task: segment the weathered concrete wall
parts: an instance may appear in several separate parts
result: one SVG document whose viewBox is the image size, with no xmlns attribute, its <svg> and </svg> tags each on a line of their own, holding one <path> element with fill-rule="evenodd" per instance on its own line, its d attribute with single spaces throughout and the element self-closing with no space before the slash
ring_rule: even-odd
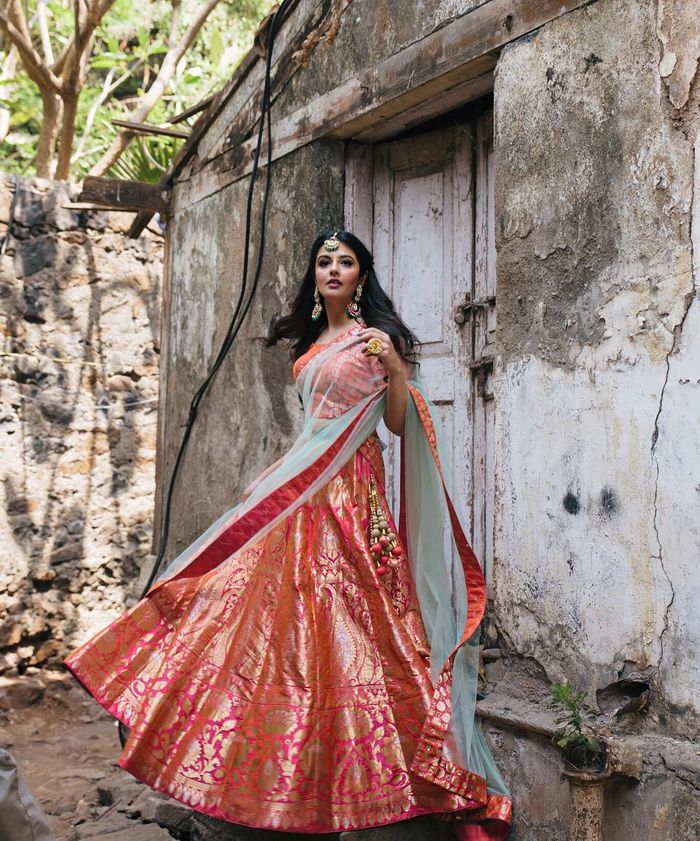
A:
<svg viewBox="0 0 700 841">
<path fill-rule="evenodd" d="M 330 43 L 325 39 L 311 52 L 309 65 L 304 71 L 296 74 L 280 99 L 279 113 L 287 113 L 313 98 L 341 84 L 347 79 L 379 61 L 391 56 L 479 6 L 483 4 L 483 0 L 421 0 L 417 14 L 407 13 L 406 0 L 352 0 L 341 19 L 340 27 L 334 40 Z"/>
<path fill-rule="evenodd" d="M 495 106 L 498 347 L 495 376 L 497 422 L 495 615 L 507 661 L 537 679 L 525 692 L 532 698 L 551 680 L 568 679 L 592 692 L 630 671 L 645 671 L 655 683 L 650 711 L 610 725 L 619 734 L 639 734 L 640 779 L 615 782 L 606 807 L 606 839 L 628 839 L 632 824 L 651 839 L 695 838 L 700 815 L 697 792 L 682 773 L 670 772 L 668 746 L 696 735 L 700 714 L 700 631 L 698 561 L 700 554 L 700 317 L 697 298 L 698 184 L 698 87 L 687 82 L 694 46 L 691 21 L 682 3 L 655 5 L 627 0 L 599 0 L 554 22 L 503 50 L 496 72 Z M 529 760 L 505 752 L 510 780 L 522 780 Z M 506 670 L 509 694 L 519 670 Z M 535 792 L 520 792 L 530 810 Z M 666 57 L 671 38 L 676 64 Z M 663 747 L 652 747 L 653 738 L 664 738 Z"/>
<path fill-rule="evenodd" d="M 80 190 L 65 183 L 5 177 L 0 182 L 1 299 L 0 332 L 2 337 L 1 374 L 2 501 L 0 516 L 4 555 L 0 570 L 0 673 L 56 659 L 123 610 L 126 599 L 134 593 L 141 566 L 150 556 L 158 376 L 162 236 L 147 230 L 138 241 L 124 238 L 133 214 L 71 211 L 60 207 Z"/>
<path fill-rule="evenodd" d="M 653 7 L 623 0 L 602 0 L 544 28 L 537 35 L 506 50 L 497 69 L 496 112 L 499 339 L 499 599 L 505 632 L 517 652 L 536 656 L 554 677 L 584 677 L 593 664 L 595 684 L 613 680 L 628 661 L 642 669 L 660 664 L 663 650 L 668 662 L 684 660 L 686 673 L 664 682 L 664 695 L 700 711 L 700 696 L 683 690 L 700 674 L 697 650 L 700 626 L 688 610 L 694 584 L 685 567 L 698 554 L 700 495 L 687 489 L 697 472 L 699 389 L 688 373 L 699 364 L 691 361 L 694 287 L 690 230 L 694 148 L 667 102 L 659 77 L 660 52 Z M 635 49 L 620 51 L 611 29 L 622 32 Z M 685 640 L 672 629 L 683 616 Z"/>
<path fill-rule="evenodd" d="M 605 841 L 628 841 L 639 838 L 667 841 L 697 841 L 699 806 L 697 792 L 697 780 L 700 769 L 696 747 L 688 741 L 653 735 L 628 735 L 610 742 L 621 758 L 620 767 L 624 773 L 615 773 L 604 782 L 603 824 Z M 569 783 L 561 773 L 561 756 L 550 740 L 555 726 L 551 713 L 543 707 L 538 709 L 511 696 L 506 700 L 495 692 L 480 705 L 485 715 L 482 725 L 509 785 L 515 803 L 513 841 L 566 841 L 570 822 Z M 503 716 L 504 708 L 509 716 L 522 722 L 522 728 L 493 723 L 489 715 Z"/>
<path fill-rule="evenodd" d="M 321 228 L 343 222 L 344 147 L 340 142 L 321 140 L 275 163 L 269 201 L 265 254 L 258 291 L 246 323 L 203 402 L 181 468 L 173 500 L 168 557 L 183 548 L 221 513 L 236 503 L 247 484 L 266 467 L 285 453 L 301 429 L 302 411 L 293 386 L 288 351 L 280 346 L 268 349 L 251 339 L 266 334 L 271 317 L 285 313 L 306 268 L 309 246 Z M 168 322 L 165 403 L 163 407 L 164 479 L 161 490 L 169 479 L 193 394 L 208 372 L 222 342 L 240 290 L 248 178 L 174 215 L 167 234 L 172 239 Z M 257 242 L 261 193 L 256 194 L 253 242 Z M 252 251 L 247 290 L 252 283 L 257 253 Z"/>
</svg>

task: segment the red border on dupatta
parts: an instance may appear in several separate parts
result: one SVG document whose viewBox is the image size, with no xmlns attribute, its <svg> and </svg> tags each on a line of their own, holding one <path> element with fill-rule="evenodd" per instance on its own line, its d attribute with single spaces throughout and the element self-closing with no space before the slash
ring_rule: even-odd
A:
<svg viewBox="0 0 700 841">
<path fill-rule="evenodd" d="M 205 574 L 224 561 L 245 544 L 268 523 L 291 505 L 328 467 L 372 405 L 373 400 L 358 415 L 318 459 L 263 499 L 244 515 L 235 519 L 228 525 L 183 568 L 170 577 L 157 582 L 150 588 L 149 593 L 159 588 L 165 581 L 198 576 Z M 386 386 L 377 392 L 377 396 L 384 392 Z"/>
</svg>

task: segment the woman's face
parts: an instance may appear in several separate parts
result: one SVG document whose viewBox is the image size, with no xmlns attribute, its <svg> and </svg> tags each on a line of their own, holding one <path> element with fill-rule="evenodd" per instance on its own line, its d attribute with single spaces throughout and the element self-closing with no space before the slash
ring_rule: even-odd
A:
<svg viewBox="0 0 700 841">
<path fill-rule="evenodd" d="M 315 279 L 321 296 L 325 299 L 336 299 L 347 303 L 351 300 L 360 281 L 360 268 L 358 260 L 354 252 L 345 243 L 341 243 L 336 251 L 327 252 L 322 245 L 318 252 L 315 263 Z"/>
</svg>

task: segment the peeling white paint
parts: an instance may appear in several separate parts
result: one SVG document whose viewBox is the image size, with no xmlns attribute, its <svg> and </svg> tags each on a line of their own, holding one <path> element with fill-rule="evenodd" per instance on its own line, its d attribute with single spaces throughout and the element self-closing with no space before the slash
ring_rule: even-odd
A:
<svg viewBox="0 0 700 841">
<path fill-rule="evenodd" d="M 572 369 L 565 369 L 530 356 L 499 367 L 496 379 L 496 615 L 515 650 L 538 658 L 553 679 L 587 674 L 593 664 L 595 686 L 614 676 L 626 659 L 641 667 L 662 665 L 663 691 L 670 701 L 700 710 L 700 613 L 694 608 L 700 601 L 700 307 L 687 296 L 694 287 L 688 257 L 652 283 L 648 277 L 633 280 L 600 310 L 608 329 L 598 346 L 572 347 Z M 665 318 L 638 317 L 647 307 L 646 313 L 667 313 Z"/>
</svg>

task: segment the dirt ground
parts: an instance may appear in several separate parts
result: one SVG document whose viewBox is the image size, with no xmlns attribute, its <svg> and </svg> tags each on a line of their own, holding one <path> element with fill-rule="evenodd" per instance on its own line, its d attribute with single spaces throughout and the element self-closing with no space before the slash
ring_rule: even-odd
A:
<svg viewBox="0 0 700 841">
<path fill-rule="evenodd" d="M 156 794 L 115 765 L 120 749 L 117 730 L 113 719 L 66 673 L 56 671 L 22 678 L 13 685 L 0 683 L 0 744 L 13 754 L 30 788 L 45 812 L 58 841 L 76 841 L 80 839 L 108 837 L 112 841 L 163 841 L 187 837 L 174 826 L 172 832 L 158 825 L 156 819 L 167 803 L 170 823 L 176 819 L 176 812 L 183 823 L 189 811 Z"/>
</svg>

